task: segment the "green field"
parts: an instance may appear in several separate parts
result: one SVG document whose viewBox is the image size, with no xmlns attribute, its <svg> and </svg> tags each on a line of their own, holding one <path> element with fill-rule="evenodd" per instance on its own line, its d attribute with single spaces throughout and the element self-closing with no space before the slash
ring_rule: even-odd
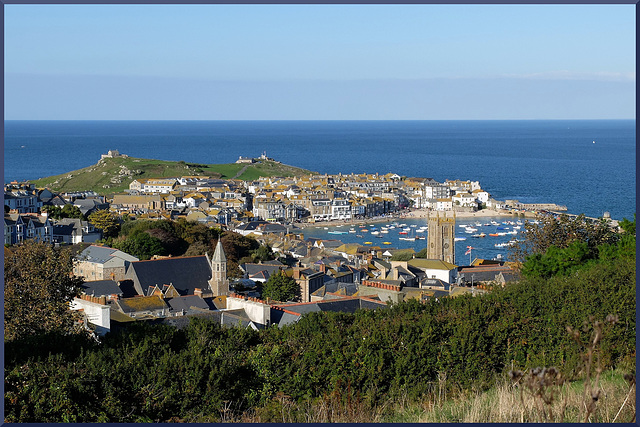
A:
<svg viewBox="0 0 640 427">
<path fill-rule="evenodd" d="M 31 181 L 39 188 L 48 188 L 54 191 L 94 191 L 103 195 L 117 193 L 129 188 L 129 184 L 135 179 L 190 176 L 208 176 L 216 178 L 229 179 L 235 178 L 245 180 L 253 180 L 263 176 L 300 176 L 312 173 L 306 170 L 271 161 L 264 161 L 253 164 L 197 164 L 193 163 L 134 158 L 107 158 L 92 166 L 58 175 Z"/>
</svg>

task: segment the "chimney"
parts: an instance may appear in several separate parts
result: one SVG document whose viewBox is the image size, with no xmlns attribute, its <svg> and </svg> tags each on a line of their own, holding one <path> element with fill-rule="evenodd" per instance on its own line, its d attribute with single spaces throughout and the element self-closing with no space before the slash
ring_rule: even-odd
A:
<svg viewBox="0 0 640 427">
<path fill-rule="evenodd" d="M 293 279 L 297 279 L 296 280 L 300 279 L 300 267 L 294 267 L 293 270 Z"/>
<path fill-rule="evenodd" d="M 195 296 L 199 296 L 202 297 L 202 290 L 199 288 L 194 288 L 194 294 Z"/>
<path fill-rule="evenodd" d="M 326 264 L 322 263 L 321 265 L 320 263 L 320 272 L 325 273 L 326 273 Z"/>
</svg>

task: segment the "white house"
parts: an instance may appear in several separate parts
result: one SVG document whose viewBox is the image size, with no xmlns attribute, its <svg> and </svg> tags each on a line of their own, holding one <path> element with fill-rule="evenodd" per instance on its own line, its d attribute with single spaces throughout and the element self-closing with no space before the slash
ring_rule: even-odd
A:
<svg viewBox="0 0 640 427">
<path fill-rule="evenodd" d="M 452 210 L 453 208 L 453 202 L 451 198 L 439 198 L 441 199 L 436 199 L 436 204 L 435 209 L 439 211 L 445 211 Z"/>
<path fill-rule="evenodd" d="M 407 262 L 409 266 L 422 270 L 428 279 L 438 279 L 448 283 L 454 283 L 457 276 L 457 266 L 446 261 L 427 259 L 415 258 Z"/>
</svg>

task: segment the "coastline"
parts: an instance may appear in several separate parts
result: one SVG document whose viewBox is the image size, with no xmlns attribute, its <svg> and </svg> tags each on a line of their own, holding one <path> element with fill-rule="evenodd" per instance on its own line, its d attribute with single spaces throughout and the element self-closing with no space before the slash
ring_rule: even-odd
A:
<svg viewBox="0 0 640 427">
<path fill-rule="evenodd" d="M 365 219 L 351 220 L 341 220 L 323 221 L 312 223 L 296 223 L 295 227 L 299 229 L 318 227 L 334 227 L 340 225 L 362 225 L 389 222 L 393 222 L 405 219 L 427 218 L 431 212 L 435 212 L 428 209 L 421 208 L 408 211 L 384 217 L 377 217 Z M 456 218 L 494 217 L 516 217 L 516 212 L 505 210 L 481 209 L 483 210 L 472 212 L 455 212 Z M 528 211 L 524 213 L 526 218 L 531 218 L 535 217 L 535 213 Z"/>
</svg>

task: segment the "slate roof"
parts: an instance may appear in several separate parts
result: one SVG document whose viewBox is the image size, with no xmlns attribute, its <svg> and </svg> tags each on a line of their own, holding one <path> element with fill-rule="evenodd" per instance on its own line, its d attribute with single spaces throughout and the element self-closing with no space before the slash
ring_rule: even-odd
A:
<svg viewBox="0 0 640 427">
<path fill-rule="evenodd" d="M 196 287 L 202 290 L 210 289 L 208 282 L 211 278 L 211 268 L 207 260 L 206 256 L 202 256 L 169 258 L 154 260 L 132 262 L 127 268 L 125 275 L 126 278 L 133 280 L 137 292 L 141 295 L 146 295 L 149 287 L 156 285 L 173 284 L 174 288 L 182 295 L 193 295 Z"/>
<path fill-rule="evenodd" d="M 220 239 L 218 239 L 213 257 L 212 258 L 212 262 L 222 263 L 226 263 L 226 257 Z"/>
<path fill-rule="evenodd" d="M 483 282 L 494 281 L 500 273 L 511 274 L 515 272 L 508 267 L 496 265 L 491 266 L 485 265 L 486 266 L 472 267 L 464 267 L 459 269 L 458 276 L 461 280 L 469 282 L 473 281 L 474 282 Z"/>
<path fill-rule="evenodd" d="M 174 298 L 166 299 L 165 301 L 169 307 L 171 312 L 182 312 L 189 313 L 195 311 L 194 308 L 204 310 L 210 310 L 209 306 L 204 299 L 199 296 L 193 295 L 183 296 Z"/>
<path fill-rule="evenodd" d="M 138 258 L 116 249 L 100 246 L 92 245 L 88 247 L 77 256 L 77 259 L 81 261 L 86 261 L 94 263 L 103 264 L 114 258 L 120 258 L 127 261 L 138 261 Z"/>
<path fill-rule="evenodd" d="M 97 281 L 88 281 L 84 282 L 81 286 L 85 294 L 97 297 L 113 295 L 114 294 L 122 296 L 123 292 L 115 281 L 109 280 L 101 280 Z"/>
<path fill-rule="evenodd" d="M 247 263 L 242 265 L 242 267 L 248 277 L 254 276 L 262 271 L 266 271 L 270 275 L 274 273 L 279 271 L 282 264 L 279 267 L 278 265 L 262 264 Z"/>
</svg>

